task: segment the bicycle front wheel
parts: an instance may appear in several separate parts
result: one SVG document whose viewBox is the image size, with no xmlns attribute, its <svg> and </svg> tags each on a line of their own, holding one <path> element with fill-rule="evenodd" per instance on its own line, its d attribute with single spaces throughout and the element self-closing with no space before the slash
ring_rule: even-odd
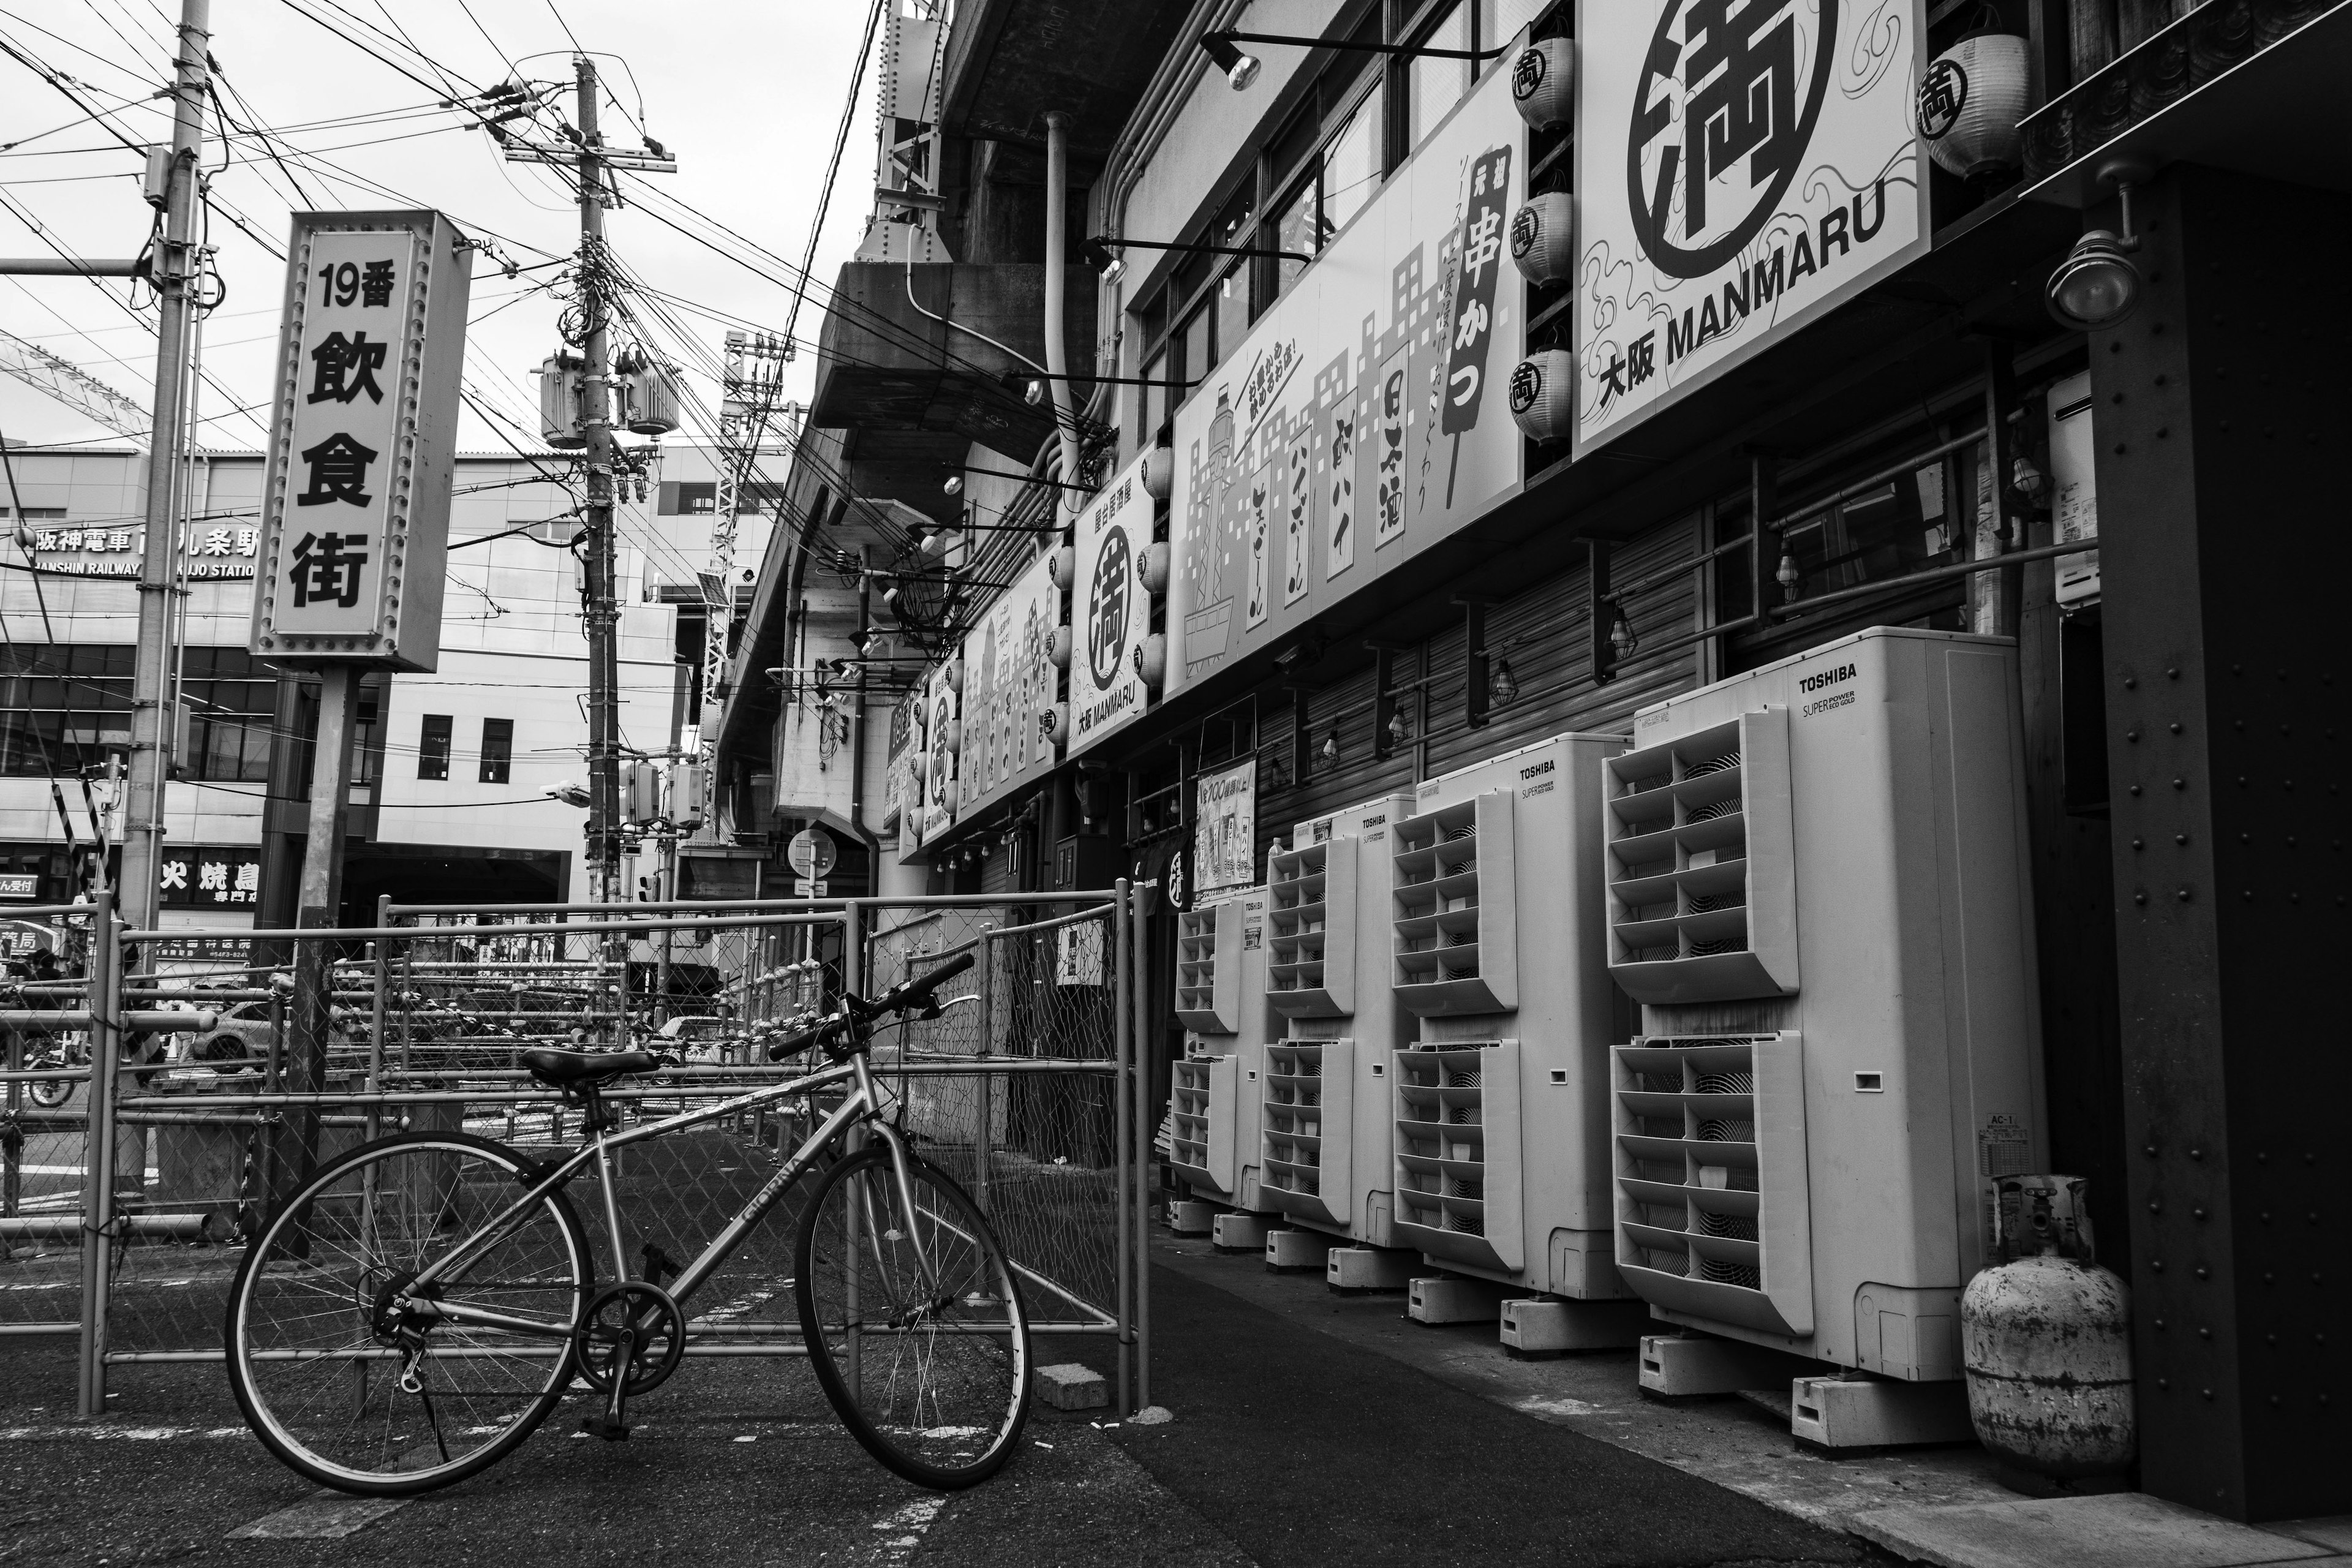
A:
<svg viewBox="0 0 2352 1568">
<path fill-rule="evenodd" d="M 914 1208 L 901 1195 L 887 1146 L 877 1144 L 835 1164 L 819 1182 L 803 1215 L 796 1252 L 797 1299 L 809 1356 L 821 1385 L 852 1436 L 887 1467 L 916 1484 L 947 1490 L 975 1485 L 1002 1468 L 1013 1453 L 1028 1410 L 1030 1349 L 1025 1318 L 1009 1260 L 974 1202 L 947 1174 L 910 1153 L 906 1157 Z"/>
<path fill-rule="evenodd" d="M 581 1223 L 559 1190 L 516 1209 L 534 1180 L 515 1151 L 464 1132 L 408 1133 L 368 1143 L 326 1167 L 278 1210 L 249 1248 L 232 1284 L 225 1330 L 231 1385 L 250 1427 L 282 1462 L 320 1484 L 365 1495 L 409 1495 L 473 1476 L 519 1445 L 557 1405 L 571 1373 L 571 1330 L 586 1306 L 593 1259 Z M 421 1289 L 431 1310 L 403 1309 L 408 1282 L 456 1249 L 463 1259 Z"/>
</svg>

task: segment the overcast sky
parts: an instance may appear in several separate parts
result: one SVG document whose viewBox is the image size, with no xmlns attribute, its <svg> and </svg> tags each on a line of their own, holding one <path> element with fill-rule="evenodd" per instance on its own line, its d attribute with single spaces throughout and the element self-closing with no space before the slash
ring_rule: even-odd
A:
<svg viewBox="0 0 2352 1568">
<path fill-rule="evenodd" d="M 599 0 L 214 0 L 212 42 L 231 117 L 247 120 L 232 89 L 291 145 L 400 194 L 400 202 L 289 158 L 291 175 L 322 210 L 407 205 L 437 208 L 524 267 L 574 250 L 578 219 L 559 171 L 505 163 L 470 116 L 433 107 L 439 97 L 355 46 L 358 37 L 431 79 L 436 72 L 349 19 L 410 39 L 463 93 L 509 79 L 568 84 L 558 102 L 571 120 L 573 42 L 593 53 L 624 111 L 603 106 L 607 145 L 635 145 L 634 117 L 679 161 L 677 174 L 646 176 L 675 200 L 795 263 L 805 247 L 867 12 L 853 0 L 682 0 L 631 5 Z M 152 215 L 141 197 L 142 162 L 26 65 L 0 57 L 0 255 L 51 255 L 28 220 L 80 257 L 131 256 L 145 239 Z M 75 80 L 133 141 L 169 141 L 167 107 L 148 100 L 168 79 L 168 41 L 180 0 L 0 0 L 0 38 Z M 222 217 L 210 229 L 229 297 L 205 328 L 204 441 L 248 449 L 259 444 L 285 265 Z M 68 278 L 0 278 L 0 326 L 68 360 L 145 405 L 152 394 L 154 310 L 127 312 L 131 289 Z M 550 267 L 510 280 L 477 258 L 466 374 L 497 407 L 535 422 L 535 366 L 558 346 Z M 634 204 L 608 214 L 609 237 L 623 261 L 654 289 L 780 332 L 793 304 L 788 290 L 684 237 Z M 282 249 L 293 208 L 289 177 L 249 136 L 224 147 L 208 115 L 205 158 L 218 205 Z M 856 244 L 872 205 L 875 73 L 868 63 L 814 273 L 828 281 Z M 0 376 L 0 432 L 13 442 L 57 442 L 99 435 L 102 428 L 12 376 Z M 466 449 L 499 448 L 498 435 L 469 412 L 460 439 Z M 806 398 L 814 355 L 804 351 L 788 374 L 788 395 Z M 715 347 L 726 323 L 680 313 L 683 325 Z M 823 315 L 821 295 L 803 308 L 795 336 L 810 342 Z M 259 405 L 251 416 L 226 416 L 224 393 Z M 404 112 L 404 117 L 355 125 L 316 122 Z"/>
</svg>

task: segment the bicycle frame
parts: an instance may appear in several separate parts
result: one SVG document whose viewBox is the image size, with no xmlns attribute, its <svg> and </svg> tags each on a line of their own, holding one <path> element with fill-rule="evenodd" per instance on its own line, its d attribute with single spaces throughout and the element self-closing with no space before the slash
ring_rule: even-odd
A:
<svg viewBox="0 0 2352 1568">
<path fill-rule="evenodd" d="M 610 1164 L 613 1152 L 769 1102 L 847 1081 L 850 1092 L 698 1257 L 686 1266 L 668 1290 L 681 1309 L 782 1196 L 806 1174 L 819 1154 L 859 1121 L 882 1138 L 890 1152 L 894 1175 L 906 1213 L 916 1209 L 903 1143 L 896 1130 L 876 1114 L 880 1103 L 867 1059 L 862 1050 L 847 1059 L 812 1074 L 617 1132 L 607 1129 L 545 1173 L 519 1200 L 418 1273 L 404 1293 L 403 1309 L 425 1316 L 548 1338 L 569 1338 L 572 1324 L 555 1325 L 413 1294 L 464 1266 L 496 1244 L 540 1203 L 593 1160 L 597 1166 L 616 1283 L 630 1279 Z"/>
</svg>

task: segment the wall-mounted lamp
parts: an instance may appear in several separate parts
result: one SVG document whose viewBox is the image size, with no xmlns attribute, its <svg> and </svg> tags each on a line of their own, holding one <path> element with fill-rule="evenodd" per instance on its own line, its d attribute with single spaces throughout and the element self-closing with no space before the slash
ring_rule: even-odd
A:
<svg viewBox="0 0 2352 1568">
<path fill-rule="evenodd" d="M 1610 639 L 1616 659 L 1621 661 L 1632 655 L 1638 646 L 1636 635 L 1621 604 L 1614 606 L 1614 621 L 1610 633 Z"/>
<path fill-rule="evenodd" d="M 1217 67 L 1224 70 L 1234 91 L 1245 90 L 1256 79 L 1261 61 L 1235 47 L 1236 43 L 1245 42 L 1383 54 L 1396 57 L 1449 58 L 1480 61 L 1496 58 L 1507 51 L 1507 46 L 1489 50 L 1465 50 L 1281 35 L 1264 35 L 1230 29 L 1204 31 L 1198 42 Z"/>
<path fill-rule="evenodd" d="M 1316 258 L 1312 253 L 1263 247 L 1223 246 L 1202 243 L 1160 242 L 1124 237 L 1114 239 L 1097 236 L 1084 243 L 1081 253 L 1096 267 L 1106 282 L 1116 282 L 1124 272 L 1125 264 L 1113 248 L 1135 247 L 1192 254 L 1272 258 L 1310 263 Z M 1088 380 L 1106 380 L 1123 384 L 1156 384 L 1189 386 L 1198 383 L 1170 383 L 1103 377 L 1080 377 Z"/>
<path fill-rule="evenodd" d="M 1519 695 L 1519 688 L 1507 658 L 1497 659 L 1489 680 L 1489 694 L 1492 701 L 1499 705 L 1509 704 Z"/>
<path fill-rule="evenodd" d="M 2133 220 L 2132 193 L 2136 184 L 2145 183 L 2151 171 L 2130 160 L 2116 160 L 2100 166 L 2098 180 L 2116 185 L 2121 205 L 2122 236 L 2102 228 L 2084 233 L 2049 279 L 2045 300 L 2051 314 L 2063 327 L 2084 331 L 2108 330 L 2119 324 L 2134 311 L 2141 297 L 2143 280 L 2129 254 L 2141 247 Z"/>
<path fill-rule="evenodd" d="M 1775 574 L 1776 579 L 1782 590 L 1785 603 L 1794 603 L 1801 595 L 1801 574 L 1790 550 L 1784 541 L 1784 551 Z"/>
<path fill-rule="evenodd" d="M 1392 744 L 1402 744 L 1411 738 L 1411 723 L 1404 710 L 1401 706 L 1391 714 L 1387 726 L 1388 734 Z"/>
<path fill-rule="evenodd" d="M 1341 754 L 1336 724 L 1328 734 L 1317 754 L 1320 762 L 1327 766 L 1336 764 L 1339 760 Z"/>
</svg>

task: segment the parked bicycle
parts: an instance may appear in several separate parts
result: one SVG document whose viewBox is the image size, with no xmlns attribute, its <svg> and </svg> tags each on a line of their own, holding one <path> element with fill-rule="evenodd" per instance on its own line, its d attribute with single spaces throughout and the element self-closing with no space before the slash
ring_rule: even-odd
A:
<svg viewBox="0 0 2352 1568">
<path fill-rule="evenodd" d="M 412 1495 L 472 1477 L 511 1452 L 554 1410 L 576 1373 L 602 1401 L 582 1427 L 609 1440 L 627 1436 L 627 1404 L 673 1375 L 691 1334 L 688 1304 L 784 1195 L 811 1183 L 794 1247 L 794 1296 L 811 1366 L 845 1426 L 879 1461 L 918 1485 L 953 1489 L 983 1480 L 1009 1460 L 1027 1415 L 1030 1350 L 1026 1320 L 1010 1261 L 976 1205 L 951 1178 L 914 1153 L 882 1110 L 868 1059 L 877 1019 L 938 1016 L 937 987 L 972 963 L 969 954 L 870 1000 L 846 995 L 840 1010 L 768 1047 L 771 1061 L 819 1046 L 829 1064 L 815 1072 L 661 1120 L 624 1128 L 603 1093 L 617 1080 L 667 1065 L 652 1052 L 530 1049 L 520 1058 L 534 1078 L 584 1106 L 583 1145 L 545 1165 L 496 1142 L 459 1132 L 412 1132 L 370 1142 L 327 1165 L 269 1219 L 233 1280 L 225 1328 L 230 1382 L 249 1426 L 280 1460 L 318 1483 L 361 1494 Z M 675 1279 L 657 1246 L 646 1246 L 642 1277 L 628 1270 L 612 1169 L 616 1151 L 758 1107 L 838 1088 L 844 1097 L 783 1165 Z M 616 1283 L 598 1285 L 594 1253 L 565 1187 L 593 1165 Z"/>
</svg>

